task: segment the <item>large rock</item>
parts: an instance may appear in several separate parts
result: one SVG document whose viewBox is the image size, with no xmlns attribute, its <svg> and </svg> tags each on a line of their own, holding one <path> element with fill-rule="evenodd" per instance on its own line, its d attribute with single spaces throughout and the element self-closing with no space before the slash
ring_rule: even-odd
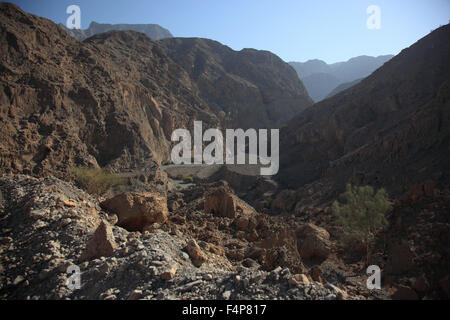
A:
<svg viewBox="0 0 450 320">
<path fill-rule="evenodd" d="M 250 216 L 256 212 L 253 208 L 235 195 L 225 187 L 220 187 L 207 194 L 205 198 L 204 208 L 205 212 L 214 214 L 220 216 L 231 218 L 235 218 L 239 216 Z"/>
<path fill-rule="evenodd" d="M 102 221 L 96 230 L 94 234 L 87 244 L 85 249 L 80 258 L 81 261 L 96 259 L 96 258 L 105 257 L 113 255 L 114 251 L 117 247 L 111 227 L 103 221 Z"/>
<path fill-rule="evenodd" d="M 298 247 L 299 252 L 302 258 L 307 259 L 320 259 L 322 260 L 327 259 L 331 251 L 332 246 L 330 240 L 330 235 L 327 230 L 324 229 L 313 224 L 306 224 L 306 225 L 299 227 L 296 232 L 297 235 Z"/>
<path fill-rule="evenodd" d="M 163 223 L 167 221 L 168 215 L 167 201 L 166 197 L 155 193 L 125 193 L 116 196 L 101 203 L 102 207 L 118 215 L 118 225 L 130 231 L 143 231 L 148 226 L 154 223 Z"/>
<path fill-rule="evenodd" d="M 295 232 L 291 229 L 280 226 L 273 225 L 271 230 L 264 232 L 262 236 L 264 239 L 255 243 L 255 247 L 263 248 L 262 255 L 259 259 L 262 265 L 265 270 L 272 270 L 277 267 L 288 268 L 293 272 L 298 273 L 305 273 L 305 268 L 303 265 L 301 257 L 297 249 L 297 242 Z"/>
<path fill-rule="evenodd" d="M 193 238 L 192 240 L 191 240 L 187 243 L 186 250 L 190 257 L 193 263 L 196 267 L 200 267 L 203 263 L 207 261 L 207 257 L 206 256 L 197 243 Z"/>
</svg>

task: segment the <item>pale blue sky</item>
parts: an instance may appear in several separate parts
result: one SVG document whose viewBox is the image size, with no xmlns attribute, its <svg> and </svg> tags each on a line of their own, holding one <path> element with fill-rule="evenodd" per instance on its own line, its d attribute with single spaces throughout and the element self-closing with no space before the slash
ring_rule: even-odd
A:
<svg viewBox="0 0 450 320">
<path fill-rule="evenodd" d="M 330 63 L 347 60 L 352 57 L 360 55 L 369 55 L 396 54 L 421 38 L 440 25 L 447 24 L 450 19 L 450 0 L 253 0 L 70 0 L 11 0 L 26 11 L 48 18 L 58 23 L 65 23 L 67 18 L 66 9 L 70 4 L 80 5 L 82 17 L 82 29 L 87 28 L 92 20 L 104 23 L 156 23 L 170 30 L 175 37 L 202 37 L 216 40 L 236 50 L 244 48 L 254 48 L 272 51 L 286 61 L 304 61 L 317 58 Z M 366 23 L 369 16 L 366 12 L 368 5 L 378 5 L 381 9 L 381 30 L 367 30 Z"/>
</svg>

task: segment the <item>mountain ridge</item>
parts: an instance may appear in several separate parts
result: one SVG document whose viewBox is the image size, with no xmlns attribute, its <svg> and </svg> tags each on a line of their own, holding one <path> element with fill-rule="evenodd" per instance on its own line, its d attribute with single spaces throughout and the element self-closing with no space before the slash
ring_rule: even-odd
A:
<svg viewBox="0 0 450 320">
<path fill-rule="evenodd" d="M 87 29 L 68 29 L 64 24 L 59 24 L 62 28 L 72 36 L 82 41 L 97 34 L 106 32 L 111 31 L 125 31 L 127 30 L 139 32 L 146 34 L 149 38 L 156 41 L 161 39 L 174 37 L 173 36 L 170 31 L 164 28 L 157 24 L 114 24 L 100 23 L 92 21 Z"/>
<path fill-rule="evenodd" d="M 449 129 L 449 66 L 448 61 L 450 50 L 447 40 L 450 33 L 450 25 L 446 25 L 434 31 L 403 51 L 356 85 L 307 109 L 301 114 L 291 120 L 286 128 L 281 130 L 280 141 L 281 162 L 280 167 L 280 180 L 295 188 L 303 187 L 309 184 L 333 184 L 332 190 L 342 190 L 344 183 L 367 184 L 384 187 L 393 192 L 400 192 L 411 184 L 423 182 L 429 179 L 434 180 L 443 187 L 449 187 L 449 170 L 446 164 L 449 157 L 450 134 Z"/>
<path fill-rule="evenodd" d="M 375 57 L 365 55 L 352 58 L 344 62 L 339 62 L 330 64 L 318 59 L 309 60 L 305 62 L 288 62 L 296 70 L 299 77 L 303 82 L 308 91 L 315 102 L 319 102 L 330 94 L 332 90 L 342 84 L 354 81 L 368 76 L 374 71 L 392 58 L 394 55 L 382 55 Z"/>
</svg>

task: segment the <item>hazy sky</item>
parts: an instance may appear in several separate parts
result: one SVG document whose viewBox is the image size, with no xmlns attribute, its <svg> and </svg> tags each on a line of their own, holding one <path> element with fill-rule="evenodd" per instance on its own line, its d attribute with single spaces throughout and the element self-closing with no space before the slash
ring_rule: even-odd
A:
<svg viewBox="0 0 450 320">
<path fill-rule="evenodd" d="M 201 37 L 214 39 L 236 50 L 244 48 L 254 48 L 272 51 L 286 61 L 304 61 L 317 58 L 330 63 L 347 60 L 352 57 L 360 55 L 369 55 L 396 54 L 421 38 L 440 25 L 450 23 L 450 0 L 252 0 L 62 0 L 18 0 L 12 1 L 26 11 L 48 18 L 58 23 L 65 23 L 67 19 L 66 8 L 71 4 L 80 5 L 82 28 L 87 28 L 91 21 L 106 23 L 156 23 L 170 30 L 175 37 Z M 370 5 L 377 5 L 381 10 L 381 29 L 369 30 L 365 23 L 370 15 L 365 12 Z"/>
</svg>

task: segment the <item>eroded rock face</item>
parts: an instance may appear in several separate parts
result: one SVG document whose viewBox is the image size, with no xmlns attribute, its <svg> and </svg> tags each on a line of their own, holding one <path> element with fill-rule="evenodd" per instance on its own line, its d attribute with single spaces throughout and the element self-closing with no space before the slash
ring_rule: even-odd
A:
<svg viewBox="0 0 450 320">
<path fill-rule="evenodd" d="M 143 231 L 148 226 L 154 223 L 164 223 L 168 217 L 167 199 L 166 197 L 156 193 L 124 193 L 102 202 L 101 206 L 113 213 L 117 214 L 118 218 L 117 226 L 118 225 L 130 231 Z"/>
<path fill-rule="evenodd" d="M 102 221 L 96 230 L 94 234 L 87 244 L 85 250 L 82 254 L 80 258 L 81 261 L 94 259 L 102 257 L 108 257 L 113 255 L 114 251 L 117 247 L 111 227 L 106 223 Z"/>
<path fill-rule="evenodd" d="M 248 216 L 254 214 L 256 211 L 252 207 L 236 196 L 228 189 L 225 187 L 221 187 L 208 193 L 205 198 L 204 208 L 205 212 L 214 214 L 219 216 L 231 218 L 235 218 L 239 216 Z"/>
<path fill-rule="evenodd" d="M 292 67 L 270 52 L 251 49 L 244 49 L 240 51 L 235 51 L 224 45 L 212 40 L 195 38 L 173 38 L 161 40 L 160 43 L 166 47 L 169 56 L 178 64 L 183 67 L 194 81 L 199 89 L 199 95 L 221 119 L 224 127 L 233 128 L 278 128 L 281 124 L 312 104 L 312 100 Z"/>
<path fill-rule="evenodd" d="M 113 31 L 96 35 L 83 42 L 77 41 L 57 25 L 48 20 L 24 12 L 14 5 L 1 3 L 0 24 L 2 31 L 0 38 L 1 67 L 0 82 L 0 173 L 21 173 L 39 175 L 51 173 L 58 177 L 67 178 L 69 168 L 76 166 L 107 166 L 116 170 L 148 168 L 170 156 L 170 135 L 175 128 L 192 128 L 192 120 L 202 120 L 205 127 L 218 126 L 219 121 L 206 104 L 195 93 L 196 89 L 188 74 L 168 57 L 163 47 L 143 34 L 131 31 Z"/>
</svg>

